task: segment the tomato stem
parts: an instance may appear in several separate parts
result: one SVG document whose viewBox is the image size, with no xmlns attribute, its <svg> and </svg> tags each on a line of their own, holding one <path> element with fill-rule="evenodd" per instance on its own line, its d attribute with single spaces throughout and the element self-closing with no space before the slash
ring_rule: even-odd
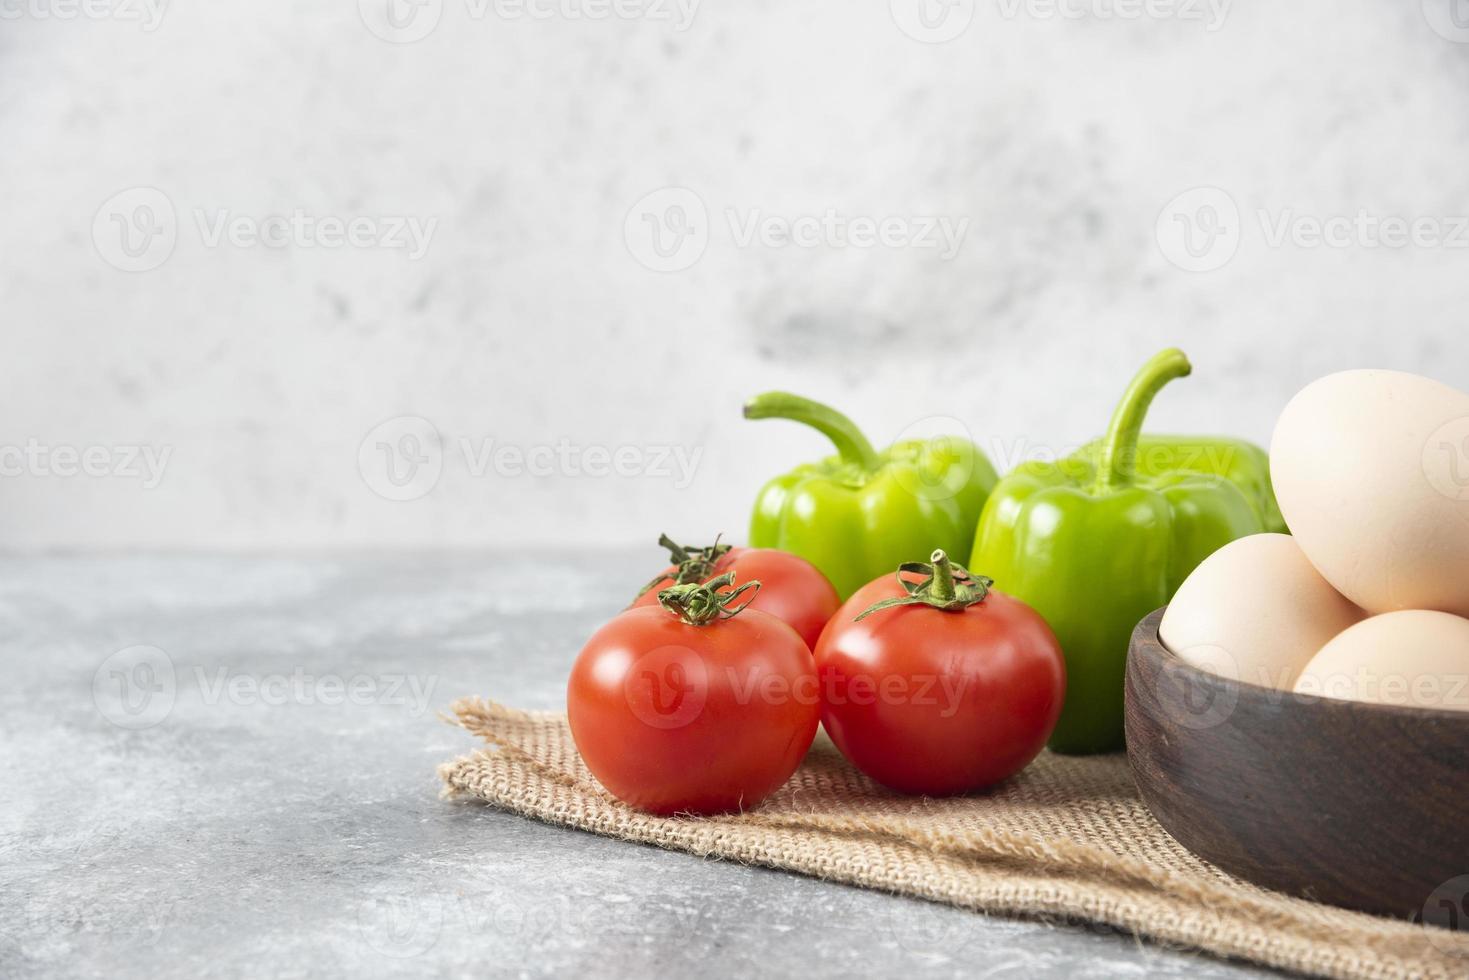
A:
<svg viewBox="0 0 1469 980">
<path fill-rule="evenodd" d="M 984 601 L 993 582 L 991 578 L 981 575 L 973 575 L 966 569 L 952 562 L 941 548 L 932 553 L 929 563 L 911 562 L 898 566 L 897 578 L 906 594 L 879 601 L 854 618 L 859 621 L 880 610 L 905 605 L 924 605 L 948 612 L 958 612 Z M 918 582 L 904 576 L 904 572 L 927 576 Z"/>
<path fill-rule="evenodd" d="M 701 581 L 712 573 L 719 560 L 730 551 L 732 546 L 720 543 L 718 535 L 712 545 L 697 548 L 678 545 L 665 533 L 658 538 L 658 544 L 669 552 L 670 563 L 674 566 L 673 573 L 660 574 L 643 586 L 636 595 L 640 597 L 665 581 L 671 579 L 674 586 Z"/>
<path fill-rule="evenodd" d="M 930 586 L 930 593 L 936 598 L 944 602 L 952 601 L 956 595 L 956 590 L 952 564 L 943 550 L 939 549 L 933 552 L 930 559 L 933 570 L 933 580 Z"/>
<path fill-rule="evenodd" d="M 693 582 L 671 586 L 658 592 L 657 597 L 660 606 L 688 625 L 703 626 L 720 619 L 728 619 L 743 611 L 753 601 L 761 586 L 759 580 L 752 580 L 737 587 L 734 586 L 735 576 L 733 572 L 726 573 L 706 583 Z M 735 603 L 738 598 L 749 593 L 743 602 Z M 720 589 L 731 589 L 727 593 Z"/>
</svg>

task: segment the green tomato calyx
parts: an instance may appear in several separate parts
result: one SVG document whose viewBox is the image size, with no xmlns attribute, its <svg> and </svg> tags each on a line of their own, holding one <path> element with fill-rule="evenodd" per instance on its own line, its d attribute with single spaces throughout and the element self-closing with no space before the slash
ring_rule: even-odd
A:
<svg viewBox="0 0 1469 980">
<path fill-rule="evenodd" d="M 672 579 L 671 585 L 681 585 L 693 582 L 700 582 L 711 574 L 720 559 L 732 549 L 731 545 L 721 544 L 718 535 L 712 545 L 701 547 L 680 546 L 665 533 L 658 538 L 658 545 L 668 551 L 670 562 L 674 567 L 672 574 L 660 574 L 641 588 L 637 594 L 639 598 L 663 582 Z"/>
<path fill-rule="evenodd" d="M 706 583 L 693 582 L 673 585 L 658 592 L 657 597 L 660 606 L 688 625 L 703 626 L 720 619 L 728 619 L 738 614 L 753 601 L 761 586 L 759 580 L 752 580 L 737 587 L 734 586 L 735 576 L 733 572 L 728 572 Z M 743 602 L 736 602 L 743 596 Z M 726 593 L 720 589 L 730 589 Z"/>
<path fill-rule="evenodd" d="M 984 601 L 995 581 L 987 576 L 971 574 L 967 569 L 950 561 L 943 549 L 934 550 L 929 563 L 917 562 L 902 563 L 897 571 L 897 579 L 907 594 L 882 600 L 862 612 L 854 621 L 859 621 L 880 610 L 905 605 L 925 605 L 948 612 L 959 612 Z M 905 577 L 905 573 L 926 576 L 918 581 Z"/>
</svg>

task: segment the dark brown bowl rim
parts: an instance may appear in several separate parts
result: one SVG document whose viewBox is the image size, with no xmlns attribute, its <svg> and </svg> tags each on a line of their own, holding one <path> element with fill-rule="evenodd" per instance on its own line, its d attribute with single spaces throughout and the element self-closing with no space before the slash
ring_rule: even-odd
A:
<svg viewBox="0 0 1469 980">
<path fill-rule="evenodd" d="M 1178 670 L 1194 683 L 1202 682 L 1220 689 L 1243 689 L 1247 695 L 1297 704 L 1304 710 L 1340 712 L 1345 715 L 1370 716 L 1383 719 L 1394 718 L 1411 723 L 1419 723 L 1432 719 L 1442 724 L 1469 725 L 1469 711 L 1453 709 L 1384 704 L 1327 697 L 1281 690 L 1212 673 L 1184 661 L 1162 641 L 1160 633 L 1161 620 L 1169 606 L 1165 605 L 1147 616 L 1138 624 L 1130 653 L 1138 647 L 1138 640 L 1149 641 L 1161 652 L 1161 660 L 1166 669 Z"/>
</svg>

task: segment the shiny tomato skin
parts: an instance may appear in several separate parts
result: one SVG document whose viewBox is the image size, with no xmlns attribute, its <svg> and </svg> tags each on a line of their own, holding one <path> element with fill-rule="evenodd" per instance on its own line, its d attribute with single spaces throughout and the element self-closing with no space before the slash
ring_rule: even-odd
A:
<svg viewBox="0 0 1469 980">
<path fill-rule="evenodd" d="M 777 549 L 733 547 L 721 557 L 706 581 L 730 571 L 735 572 L 735 585 L 754 580 L 761 581 L 761 589 L 749 607 L 773 615 L 791 625 L 802 637 L 808 647 L 813 648 L 825 625 L 841 604 L 835 588 L 820 570 L 803 558 Z M 671 566 L 665 570 L 665 580 L 642 595 L 633 603 L 634 607 L 657 604 L 656 591 L 671 584 L 675 569 Z"/>
<path fill-rule="evenodd" d="M 700 626 L 688 625 L 661 607 L 628 608 L 593 634 L 577 658 L 568 685 L 568 715 L 575 744 L 591 772 L 610 793 L 632 806 L 656 814 L 705 814 L 752 809 L 787 781 L 808 751 L 819 722 L 819 698 L 813 657 L 798 633 L 776 617 L 748 608 L 732 617 Z"/>
<path fill-rule="evenodd" d="M 984 600 L 961 611 L 947 611 L 920 604 L 883 609 L 855 623 L 854 618 L 880 600 L 905 594 L 892 575 L 863 586 L 836 614 L 820 638 L 815 653 L 821 685 L 823 725 L 842 754 L 871 779 L 901 793 L 940 796 L 983 789 L 1020 771 L 1041 751 L 1056 724 L 1065 696 L 1065 668 L 1058 641 L 1042 617 L 1021 601 L 991 589 Z"/>
</svg>

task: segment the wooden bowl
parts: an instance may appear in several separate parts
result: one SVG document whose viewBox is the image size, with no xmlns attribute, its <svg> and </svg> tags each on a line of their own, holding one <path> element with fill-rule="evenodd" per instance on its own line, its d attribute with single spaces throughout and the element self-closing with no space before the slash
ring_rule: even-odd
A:
<svg viewBox="0 0 1469 980">
<path fill-rule="evenodd" d="M 1159 638 L 1162 609 L 1145 618 L 1133 633 L 1126 673 L 1126 736 L 1129 761 L 1142 798 L 1163 827 L 1186 848 L 1232 874 L 1268 888 L 1353 909 L 1405 918 L 1420 918 L 1436 890 L 1469 872 L 1469 828 L 1464 819 L 1469 800 L 1469 712 L 1375 705 L 1282 692 L 1225 678 L 1188 665 L 1164 647 Z"/>
</svg>

